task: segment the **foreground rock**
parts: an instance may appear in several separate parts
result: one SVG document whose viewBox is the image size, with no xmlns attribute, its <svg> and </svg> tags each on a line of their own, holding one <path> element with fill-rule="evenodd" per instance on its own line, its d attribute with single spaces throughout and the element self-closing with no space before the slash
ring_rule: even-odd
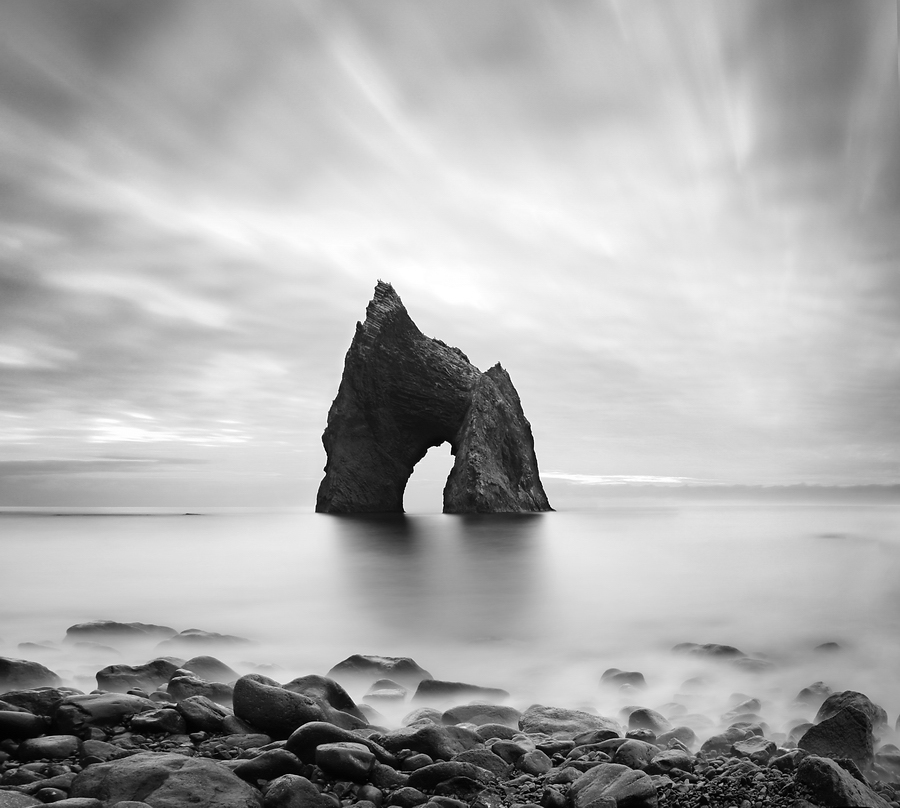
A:
<svg viewBox="0 0 900 808">
<path fill-rule="evenodd" d="M 890 808 L 889 803 L 835 762 L 825 758 L 810 755 L 800 763 L 797 773 L 797 780 L 808 788 L 810 795 L 822 806 L 840 806 L 848 808 Z"/>
<path fill-rule="evenodd" d="M 897 807 L 900 803 L 900 748 L 887 742 L 873 755 L 872 721 L 857 705 L 869 702 L 862 693 L 817 725 L 806 723 L 797 748 L 786 732 L 772 732 L 758 714 L 768 710 L 765 700 L 736 692 L 718 712 L 724 723 L 704 729 L 700 739 L 684 724 L 658 735 L 647 726 L 672 713 L 673 703 L 652 710 L 629 705 L 618 714 L 633 727 L 625 734 L 618 722 L 599 714 L 536 704 L 521 712 L 499 704 L 461 704 L 443 712 L 428 706 L 414 710 L 400 729 L 369 726 L 352 713 L 352 698 L 332 678 L 310 673 L 284 685 L 256 674 L 238 679 L 235 689 L 238 714 L 200 694 L 173 702 L 163 689 L 144 695 L 107 692 L 86 694 L 59 687 L 12 691 L 0 698 L 0 807 L 52 804 L 65 808 L 181 808 L 206 805 L 283 808 L 525 808 L 830 808 L 834 806 Z M 210 662 L 203 672 L 213 675 L 223 670 Z"/>
<path fill-rule="evenodd" d="M 846 758 L 854 761 L 858 766 L 865 768 L 872 764 L 874 756 L 872 724 L 867 714 L 854 707 L 846 707 L 808 730 L 798 742 L 798 747 L 818 756 L 833 758 Z"/>
<path fill-rule="evenodd" d="M 71 797 L 93 797 L 109 805 L 128 800 L 142 801 L 161 808 L 181 806 L 196 808 L 262 808 L 262 798 L 260 792 L 220 765 L 211 761 L 174 754 L 140 753 L 117 761 L 93 765 L 85 770 L 75 778 L 70 793 Z"/>
<path fill-rule="evenodd" d="M 550 507 L 539 477 L 531 429 L 509 376 L 499 364 L 482 374 L 459 350 L 422 334 L 409 316 L 398 295 L 389 284 L 379 282 L 348 350 L 339 390 L 329 412 L 323 442 L 327 455 L 325 474 L 317 493 L 317 512 L 403 512 L 403 493 L 414 467 L 430 448 L 449 441 L 455 461 L 444 490 L 444 513 L 549 511 Z"/>
<path fill-rule="evenodd" d="M 572 784 L 569 796 L 573 808 L 604 808 L 616 806 L 629 806 L 629 808 L 656 808 L 658 803 L 656 789 L 650 776 L 623 765 L 601 763 L 584 774 Z"/>
<path fill-rule="evenodd" d="M 26 689 L 46 686 L 51 687 L 59 686 L 63 682 L 57 674 L 39 663 L 27 660 L 0 657 L 0 694 L 19 689 Z"/>
<path fill-rule="evenodd" d="M 298 728 L 306 723 L 325 721 L 347 729 L 354 729 L 367 725 L 365 720 L 333 708 L 328 703 L 283 688 L 279 683 L 258 674 L 249 674 L 239 679 L 234 686 L 234 709 L 235 715 L 277 739 L 286 739 Z"/>
<path fill-rule="evenodd" d="M 354 654 L 337 664 L 328 671 L 327 676 L 337 681 L 351 684 L 370 683 L 380 679 L 389 679 L 407 688 L 415 687 L 424 679 L 432 679 L 432 675 L 409 657 L 388 657 L 373 655 Z"/>
</svg>

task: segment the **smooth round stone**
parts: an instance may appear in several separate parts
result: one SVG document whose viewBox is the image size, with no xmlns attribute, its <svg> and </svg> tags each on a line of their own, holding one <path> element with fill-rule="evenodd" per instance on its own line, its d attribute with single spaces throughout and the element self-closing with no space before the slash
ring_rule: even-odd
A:
<svg viewBox="0 0 900 808">
<path fill-rule="evenodd" d="M 499 739 L 510 740 L 517 734 L 518 730 L 503 724 L 490 723 L 477 726 L 476 733 L 484 742 L 493 738 Z"/>
<path fill-rule="evenodd" d="M 264 808 L 329 808 L 333 805 L 332 800 L 321 794 L 315 785 L 305 777 L 293 774 L 286 774 L 271 781 L 265 791 Z"/>
<path fill-rule="evenodd" d="M 361 802 L 368 802 L 375 806 L 375 808 L 380 808 L 383 802 L 383 795 L 382 791 L 369 783 L 360 787 L 357 792 L 357 805 Z"/>
<path fill-rule="evenodd" d="M 738 756 L 749 758 L 751 761 L 761 765 L 767 763 L 771 757 L 775 754 L 777 748 L 776 744 L 772 741 L 760 736 L 751 736 L 753 737 L 733 743 L 732 750 Z"/>
<path fill-rule="evenodd" d="M 0 791 L 0 808 L 31 808 L 44 805 L 41 801 L 34 797 L 21 793 L 9 791 Z"/>
<path fill-rule="evenodd" d="M 43 734 L 47 728 L 46 721 L 40 716 L 34 715 L 28 712 L 20 712 L 0 710 L 0 739 L 17 739 L 34 738 Z"/>
<path fill-rule="evenodd" d="M 646 708 L 638 708 L 630 713 L 628 720 L 628 726 L 629 730 L 642 729 L 647 729 L 658 735 L 673 729 L 671 723 L 662 715 L 656 711 Z"/>
<path fill-rule="evenodd" d="M 422 707 L 412 711 L 403 718 L 400 725 L 405 727 L 422 723 L 441 724 L 443 712 L 435 708 L 427 707 Z"/>
<path fill-rule="evenodd" d="M 27 761 L 47 759 L 54 760 L 61 760 L 76 754 L 79 750 L 82 741 L 77 737 L 72 735 L 51 735 L 25 740 L 20 744 L 16 753 L 19 760 Z"/>
<path fill-rule="evenodd" d="M 569 793 L 569 800 L 573 808 L 592 808 L 602 804 L 601 799 L 614 800 L 613 805 L 653 805 L 656 800 L 656 789 L 651 778 L 642 771 L 636 771 L 622 765 L 603 763 L 591 769 L 571 785 Z"/>
<path fill-rule="evenodd" d="M 518 758 L 515 765 L 520 770 L 524 773 L 537 776 L 547 773 L 553 766 L 551 759 L 542 751 L 535 749 L 524 754 Z"/>
<path fill-rule="evenodd" d="M 43 803 L 56 803 L 67 798 L 67 793 L 61 789 L 45 787 L 38 790 L 34 795 L 38 799 Z"/>
<path fill-rule="evenodd" d="M 151 805 L 190 805 L 194 808 L 258 808 L 263 803 L 259 791 L 243 781 L 223 766 L 211 760 L 174 754 L 162 754 L 144 752 L 108 763 L 96 764 L 85 769 L 76 777 L 70 793 L 74 796 L 91 796 L 102 794 L 107 805 L 114 806 L 118 801 L 147 797 Z"/>
<path fill-rule="evenodd" d="M 656 734 L 651 730 L 644 728 L 639 728 L 637 729 L 630 730 L 625 734 L 626 739 L 638 740 L 649 743 L 654 743 L 657 738 Z"/>
<path fill-rule="evenodd" d="M 510 764 L 497 755 L 492 751 L 488 749 L 472 749 L 461 753 L 453 758 L 453 761 L 469 763 L 490 772 L 496 776 L 503 778 L 510 772 Z"/>
<path fill-rule="evenodd" d="M 610 668 L 601 675 L 601 684 L 609 686 L 617 686 L 628 685 L 637 689 L 645 689 L 647 685 L 644 677 L 642 673 L 635 671 L 625 671 L 615 668 Z"/>
<path fill-rule="evenodd" d="M 204 655 L 193 657 L 180 666 L 181 670 L 186 670 L 209 682 L 229 683 L 237 680 L 240 675 L 230 667 L 215 657 Z"/>
<path fill-rule="evenodd" d="M 684 726 L 676 726 L 671 730 L 658 736 L 656 740 L 657 745 L 666 746 L 673 740 L 677 740 L 690 748 L 694 747 L 697 741 L 696 733 L 690 727 Z"/>
<path fill-rule="evenodd" d="M 490 746 L 491 752 L 497 755 L 503 760 L 509 764 L 513 764 L 528 751 L 517 743 L 511 740 L 503 740 L 501 739 Z"/>
<path fill-rule="evenodd" d="M 233 770 L 236 775 L 253 784 L 258 780 L 273 780 L 283 775 L 290 774 L 302 774 L 305 765 L 293 754 L 284 749 L 277 748 L 268 750 L 248 760 L 239 761 Z"/>
<path fill-rule="evenodd" d="M 434 760 L 426 754 L 418 753 L 403 759 L 400 767 L 402 771 L 411 772 L 425 767 L 434 763 Z"/>
<path fill-rule="evenodd" d="M 652 774 L 660 774 L 668 772 L 674 769 L 679 769 L 683 771 L 693 771 L 694 765 L 694 758 L 691 754 L 679 749 L 670 749 L 658 753 L 654 756 L 650 765 L 647 770 Z"/>
<path fill-rule="evenodd" d="M 418 789 L 433 790 L 438 784 L 456 779 L 464 778 L 482 784 L 493 782 L 495 778 L 492 773 L 473 764 L 454 760 L 436 763 L 413 772 L 410 776 L 408 782 L 410 786 Z"/>
<path fill-rule="evenodd" d="M 643 770 L 648 766 L 655 755 L 659 753 L 659 749 L 652 744 L 633 739 L 626 739 L 615 751 L 612 763 L 624 765 L 633 770 Z"/>
<path fill-rule="evenodd" d="M 178 710 L 171 708 L 160 708 L 160 709 L 148 711 L 134 716 L 131 721 L 131 729 L 136 732 L 147 734 L 161 734 L 172 735 L 185 734 L 187 730 L 186 722 Z"/>
<path fill-rule="evenodd" d="M 315 756 L 315 762 L 322 770 L 338 779 L 346 779 L 356 782 L 366 782 L 376 760 L 375 754 L 365 745 L 352 742 L 337 742 L 317 746 Z"/>
<path fill-rule="evenodd" d="M 389 798 L 388 805 L 395 806 L 399 808 L 413 808 L 426 802 L 428 798 L 420 791 L 413 787 L 405 786 L 394 792 Z"/>
</svg>

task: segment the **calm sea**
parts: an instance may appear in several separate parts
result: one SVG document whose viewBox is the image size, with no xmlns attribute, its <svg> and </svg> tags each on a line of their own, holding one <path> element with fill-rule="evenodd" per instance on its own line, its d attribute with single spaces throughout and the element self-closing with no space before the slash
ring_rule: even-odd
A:
<svg viewBox="0 0 900 808">
<path fill-rule="evenodd" d="M 689 706 L 717 718 L 734 692 L 762 698 L 764 716 L 775 725 L 800 715 L 789 705 L 800 688 L 822 679 L 834 689 L 862 690 L 888 710 L 892 724 L 900 708 L 900 509 L 896 506 L 689 505 L 681 507 L 623 507 L 511 517 L 414 514 L 401 517 L 338 517 L 309 513 L 205 512 L 195 516 L 145 510 L 138 514 L 110 509 L 98 514 L 0 513 L 0 655 L 40 660 L 82 689 L 94 688 L 93 672 L 111 662 L 142 662 L 156 655 L 152 645 L 103 651 L 61 644 L 68 625 L 99 619 L 165 624 L 177 630 L 196 628 L 249 638 L 253 643 L 213 650 L 240 673 L 273 662 L 280 680 L 327 669 L 353 652 L 412 657 L 437 678 L 506 688 L 518 707 L 534 703 L 593 708 L 612 717 L 636 696 L 606 692 L 597 683 L 606 668 L 642 671 L 650 687 L 638 703 L 655 708 L 684 693 L 684 680 L 702 674 L 709 685 Z M 671 647 L 682 642 L 729 644 L 773 663 L 771 671 L 758 674 L 671 653 Z M 814 650 L 825 641 L 841 644 L 835 653 Z M 51 649 L 18 648 L 22 642 L 44 642 Z"/>
</svg>

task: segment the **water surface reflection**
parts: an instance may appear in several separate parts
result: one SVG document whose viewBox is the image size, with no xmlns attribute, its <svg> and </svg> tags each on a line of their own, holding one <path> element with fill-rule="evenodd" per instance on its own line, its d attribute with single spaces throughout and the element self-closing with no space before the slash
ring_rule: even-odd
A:
<svg viewBox="0 0 900 808">
<path fill-rule="evenodd" d="M 513 640 L 528 637 L 534 605 L 541 598 L 539 564 L 542 548 L 542 524 L 540 515 L 379 515 L 330 518 L 330 540 L 335 542 L 346 573 L 347 594 L 380 628 L 411 632 L 418 639 L 457 641 Z"/>
</svg>

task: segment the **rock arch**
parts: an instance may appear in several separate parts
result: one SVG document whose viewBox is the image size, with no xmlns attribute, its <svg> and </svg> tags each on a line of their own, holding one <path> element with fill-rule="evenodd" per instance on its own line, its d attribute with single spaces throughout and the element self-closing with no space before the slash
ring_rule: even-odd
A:
<svg viewBox="0 0 900 808">
<path fill-rule="evenodd" d="M 403 492 L 414 467 L 430 448 L 449 441 L 455 460 L 443 492 L 444 513 L 552 511 L 540 481 L 531 428 L 509 376 L 499 363 L 482 374 L 459 349 L 423 335 L 412 321 L 392 285 L 379 281 L 348 351 L 338 392 L 329 412 L 323 442 L 327 455 L 325 474 L 318 491 L 315 511 L 333 513 L 403 512 Z"/>
</svg>

